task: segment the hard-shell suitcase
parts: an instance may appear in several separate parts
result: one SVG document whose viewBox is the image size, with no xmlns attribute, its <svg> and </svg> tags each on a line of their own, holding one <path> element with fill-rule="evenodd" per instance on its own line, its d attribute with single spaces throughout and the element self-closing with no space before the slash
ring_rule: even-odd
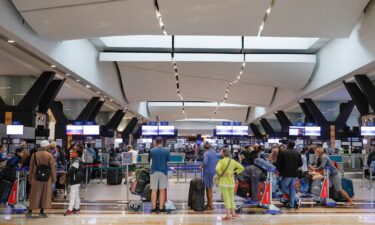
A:
<svg viewBox="0 0 375 225">
<path fill-rule="evenodd" d="M 354 189 L 352 180 L 346 178 L 342 178 L 341 183 L 343 189 L 349 196 L 351 199 L 354 195 Z M 342 202 L 346 201 L 339 193 L 335 191 L 333 187 L 330 190 L 330 196 L 336 201 Z"/>
<path fill-rule="evenodd" d="M 276 167 L 271 163 L 266 160 L 259 158 L 258 158 L 254 160 L 254 164 L 258 167 L 267 172 L 274 172 L 276 171 Z"/>
<path fill-rule="evenodd" d="M 117 185 L 122 183 L 122 170 L 118 168 L 119 169 L 111 168 L 107 171 L 107 184 L 110 185 Z"/>
<path fill-rule="evenodd" d="M 204 185 L 202 179 L 197 178 L 190 181 L 189 193 L 188 206 L 192 209 L 196 211 L 203 211 L 204 209 L 204 203 L 205 199 L 204 196 L 205 190 Z"/>
</svg>

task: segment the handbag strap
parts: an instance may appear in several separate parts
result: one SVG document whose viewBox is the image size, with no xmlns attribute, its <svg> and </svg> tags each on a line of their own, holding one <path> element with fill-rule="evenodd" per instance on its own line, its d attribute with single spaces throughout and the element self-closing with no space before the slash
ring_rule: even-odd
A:
<svg viewBox="0 0 375 225">
<path fill-rule="evenodd" d="M 226 172 L 230 164 L 232 159 L 229 159 L 229 161 L 226 167 L 222 173 L 219 177 L 219 178 L 223 176 Z"/>
</svg>

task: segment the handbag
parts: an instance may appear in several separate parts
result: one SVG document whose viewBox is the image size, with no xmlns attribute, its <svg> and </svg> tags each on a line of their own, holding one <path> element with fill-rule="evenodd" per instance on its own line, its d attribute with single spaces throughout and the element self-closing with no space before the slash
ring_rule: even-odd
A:
<svg viewBox="0 0 375 225">
<path fill-rule="evenodd" d="M 226 172 L 230 164 L 232 159 L 230 159 L 226 167 L 223 172 L 220 176 L 217 174 L 216 173 L 213 179 L 213 182 L 215 186 L 218 186 L 219 184 L 220 179 Z"/>
<path fill-rule="evenodd" d="M 45 182 L 48 181 L 51 175 L 51 170 L 50 166 L 44 165 L 38 165 L 37 162 L 36 156 L 34 155 L 35 164 L 36 166 L 35 177 L 37 181 Z"/>
</svg>

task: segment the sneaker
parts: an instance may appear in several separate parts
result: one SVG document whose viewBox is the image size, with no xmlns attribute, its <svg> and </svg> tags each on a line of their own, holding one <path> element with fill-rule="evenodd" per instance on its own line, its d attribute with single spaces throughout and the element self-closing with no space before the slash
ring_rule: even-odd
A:
<svg viewBox="0 0 375 225">
<path fill-rule="evenodd" d="M 296 208 L 294 207 L 288 207 L 288 210 L 293 211 L 295 211 Z"/>
<path fill-rule="evenodd" d="M 80 209 L 77 209 L 73 208 L 73 214 L 80 214 Z"/>
<path fill-rule="evenodd" d="M 152 209 L 151 212 L 151 214 L 158 214 L 158 210 L 156 209 Z"/>
<path fill-rule="evenodd" d="M 74 211 L 67 210 L 64 214 L 64 216 L 67 216 L 75 214 L 74 213 Z"/>
<path fill-rule="evenodd" d="M 165 208 L 164 209 L 160 209 L 159 212 L 161 214 L 166 214 L 167 212 Z"/>
<path fill-rule="evenodd" d="M 39 218 L 48 218 L 48 215 L 45 213 L 40 213 L 39 216 Z"/>
</svg>

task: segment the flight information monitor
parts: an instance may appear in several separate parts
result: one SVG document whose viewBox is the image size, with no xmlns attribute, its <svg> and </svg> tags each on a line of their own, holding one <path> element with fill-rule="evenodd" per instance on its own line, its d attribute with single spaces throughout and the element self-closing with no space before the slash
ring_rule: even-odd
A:
<svg viewBox="0 0 375 225">
<path fill-rule="evenodd" d="M 158 135 L 158 126 L 153 126 L 143 125 L 142 128 L 142 135 L 145 136 L 154 136 Z"/>
</svg>

